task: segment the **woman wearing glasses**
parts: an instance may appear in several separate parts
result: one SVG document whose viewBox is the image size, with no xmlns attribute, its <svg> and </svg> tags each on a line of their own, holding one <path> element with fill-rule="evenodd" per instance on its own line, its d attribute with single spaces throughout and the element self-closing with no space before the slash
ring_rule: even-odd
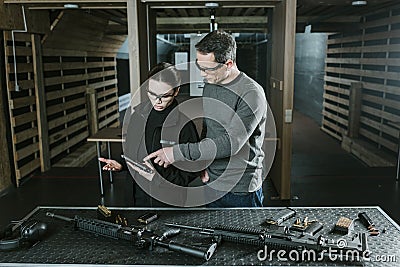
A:
<svg viewBox="0 0 400 267">
<path fill-rule="evenodd" d="M 126 141 L 124 144 L 124 155 L 130 159 L 141 162 L 144 157 L 150 153 L 156 151 L 166 145 L 171 145 L 179 143 L 198 142 L 199 138 L 195 125 L 183 114 L 179 112 L 177 100 L 175 98 L 179 92 L 180 77 L 178 72 L 173 65 L 164 62 L 156 65 L 148 74 L 149 78 L 142 88 L 147 91 L 148 100 L 133 108 L 126 132 Z M 134 183 L 132 178 L 127 179 L 129 184 L 133 182 L 134 194 L 134 206 L 165 206 L 165 202 L 171 205 L 179 206 L 183 206 L 186 200 L 186 191 L 181 187 L 187 187 L 189 183 L 199 176 L 199 173 L 195 173 L 182 170 L 172 165 L 167 168 L 158 165 L 145 162 L 148 168 L 152 169 L 154 173 L 147 173 L 126 161 L 127 165 L 118 162 L 112 159 L 99 158 L 99 160 L 106 163 L 102 170 L 120 171 L 129 167 L 134 177 Z"/>
</svg>

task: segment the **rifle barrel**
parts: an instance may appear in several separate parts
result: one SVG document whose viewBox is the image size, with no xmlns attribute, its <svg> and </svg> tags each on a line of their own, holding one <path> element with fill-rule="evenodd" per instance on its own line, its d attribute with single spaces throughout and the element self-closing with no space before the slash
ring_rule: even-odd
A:
<svg viewBox="0 0 400 267">
<path fill-rule="evenodd" d="M 179 228 L 193 230 L 197 230 L 207 232 L 209 232 L 213 230 L 211 229 L 198 227 L 186 225 L 179 224 L 173 223 L 165 223 L 166 226 L 174 227 Z"/>
<path fill-rule="evenodd" d="M 53 213 L 49 212 L 48 213 L 47 211 L 46 216 L 50 217 L 55 218 L 69 222 L 73 222 L 74 220 L 74 218 L 71 218 L 60 215 L 57 215 Z"/>
</svg>

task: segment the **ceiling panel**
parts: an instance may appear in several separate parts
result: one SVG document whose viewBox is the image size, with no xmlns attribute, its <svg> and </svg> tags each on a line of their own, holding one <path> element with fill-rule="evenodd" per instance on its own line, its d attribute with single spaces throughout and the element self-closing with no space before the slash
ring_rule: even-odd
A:
<svg viewBox="0 0 400 267">
<path fill-rule="evenodd" d="M 351 0 L 297 0 L 297 32 L 303 32 L 305 26 L 311 24 L 314 31 L 338 31 L 355 29 L 360 26 L 360 20 L 363 15 L 381 10 L 389 6 L 400 5 L 400 0 L 368 0 L 367 6 L 354 7 Z M 209 31 L 210 9 L 205 6 L 208 1 L 160 0 L 141 0 L 143 4 L 154 10 L 159 22 L 157 31 L 161 33 L 180 33 L 204 31 Z M 257 1 L 229 0 L 212 1 L 218 3 L 218 7 L 214 9 L 216 20 L 220 27 L 229 31 L 242 32 L 260 32 L 267 33 L 267 18 L 263 21 L 253 18 L 267 17 L 268 11 L 282 0 Z M 94 0 L 77 0 L 73 3 L 77 3 L 82 10 L 100 10 L 91 14 L 110 19 L 114 28 L 121 26 L 126 27 L 127 22 L 126 7 L 126 0 L 110 0 L 106 1 Z M 5 0 L 4 3 L 20 3 L 31 9 L 46 9 L 53 10 L 64 9 L 64 4 L 72 1 L 48 0 Z M 183 23 L 176 23 L 176 18 L 181 18 Z M 229 20 L 230 17 L 234 17 L 235 21 Z M 170 17 L 172 23 L 167 23 Z"/>
</svg>

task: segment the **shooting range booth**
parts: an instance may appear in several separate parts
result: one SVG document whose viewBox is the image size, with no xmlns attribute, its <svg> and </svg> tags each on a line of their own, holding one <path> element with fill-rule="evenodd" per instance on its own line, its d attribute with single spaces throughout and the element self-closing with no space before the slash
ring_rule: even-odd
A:
<svg viewBox="0 0 400 267">
<path fill-rule="evenodd" d="M 156 45 L 158 32 L 169 32 L 174 25 L 172 34 L 180 30 L 176 21 L 182 20 L 188 24 L 184 32 L 207 32 L 209 25 L 209 10 L 203 1 L 85 1 L 79 0 L 72 3 L 55 1 L 27 1 L 5 0 L 0 10 L 3 19 L 0 23 L 2 31 L 2 42 L 5 48 L 2 59 L 6 63 L 2 80 L 2 92 L 7 92 L 1 104 L 9 109 L 0 118 L 6 127 L 2 129 L 2 149 L 2 161 L 13 163 L 1 170 L 0 188 L 5 188 L 12 182 L 18 186 L 21 180 L 38 171 L 46 171 L 55 166 L 82 166 L 97 153 L 94 144 L 85 140 L 105 127 L 118 127 L 119 103 L 117 63 L 117 53 L 125 41 L 128 45 L 129 57 L 129 71 L 123 74 L 129 77 L 129 90 L 133 95 L 147 76 L 147 70 L 156 63 L 157 57 Z M 270 57 L 267 62 L 270 74 L 263 73 L 270 104 L 275 116 L 278 138 L 271 141 L 279 143 L 271 176 L 282 200 L 290 198 L 291 136 L 290 114 L 293 109 L 294 54 L 296 25 L 296 1 L 275 0 L 271 1 L 219 1 L 219 9 L 227 11 L 217 19 L 220 28 L 234 32 L 228 25 L 244 24 L 252 31 L 252 24 L 257 25 L 259 31 L 270 34 L 273 41 L 268 44 Z M 247 15 L 239 18 L 244 11 L 262 14 L 255 16 Z M 234 11 L 235 17 L 224 16 Z M 235 18 L 240 20 L 235 24 L 231 23 Z M 15 58 L 18 64 L 13 64 Z"/>
<path fill-rule="evenodd" d="M 352 181 L 350 175 L 334 180 L 339 185 L 322 196 L 311 196 L 327 191 L 324 173 L 311 173 L 305 183 L 304 198 L 310 206 L 328 198 L 336 204 L 318 208 L 294 207 L 303 220 L 317 218 L 325 224 L 322 233 L 327 234 L 341 216 L 354 219 L 355 232 L 370 233 L 356 218 L 360 212 L 366 212 L 380 228 L 379 236 L 368 237 L 368 244 L 375 255 L 386 257 L 387 261 L 379 266 L 392 266 L 399 261 L 400 231 L 398 224 L 391 217 L 398 216 L 399 191 L 398 186 L 400 152 L 399 148 L 400 96 L 400 6 L 397 0 L 352 1 L 348 0 L 270 0 L 264 1 L 224 0 L 215 1 L 153 0 L 82 0 L 70 1 L 48 0 L 0 0 L 0 198 L 10 188 L 16 188 L 12 201 L 4 197 L 7 208 L 0 219 L 9 221 L 23 215 L 24 220 L 35 219 L 46 222 L 49 226 L 47 238 L 28 250 L 22 249 L 10 253 L 0 252 L 0 266 L 10 264 L 107 264 L 130 265 L 135 264 L 158 265 L 160 260 L 173 265 L 263 265 L 268 263 L 259 260 L 255 249 L 234 244 L 222 244 L 210 262 L 195 260 L 158 247 L 154 251 L 138 250 L 123 242 L 76 231 L 68 223 L 49 218 L 46 213 L 51 212 L 72 218 L 76 215 L 97 218 L 96 207 L 81 207 L 98 203 L 98 177 L 104 182 L 101 173 L 90 174 L 93 181 L 70 179 L 68 167 L 81 168 L 75 171 L 85 175 L 85 166 L 107 149 L 111 155 L 109 142 L 121 143 L 121 136 L 93 138 L 108 130 L 122 127 L 121 118 L 133 95 L 137 95 L 141 84 L 146 80 L 149 69 L 160 61 L 178 62 L 193 61 L 193 47 L 200 37 L 216 27 L 234 35 L 238 44 L 238 67 L 264 87 L 276 128 L 276 136 L 266 136 L 264 143 L 275 145 L 275 153 L 267 181 L 276 191 L 276 196 L 268 195 L 268 199 L 293 204 L 293 127 L 295 104 L 318 122 L 318 130 L 340 144 L 340 149 L 346 151 L 366 166 L 382 168 L 398 166 L 388 182 L 366 178 Z M 234 227 L 260 228 L 261 223 L 279 209 L 270 207 L 259 209 L 156 209 L 161 217 L 153 226 L 172 221 L 184 224 L 202 223 L 215 226 L 211 219 L 218 218 L 216 222 Z M 123 186 L 118 178 L 113 184 L 111 175 L 101 202 L 119 203 Z M 44 183 L 24 188 L 32 177 L 48 173 L 55 168 L 61 168 L 64 181 L 58 176 L 51 185 Z M 132 222 L 151 209 L 115 207 L 111 209 Z M 203 243 L 192 233 L 177 236 L 178 241 Z M 62 204 L 36 205 L 49 202 L 57 194 L 64 198 Z M 311 136 L 304 145 L 308 151 L 319 146 Z M 379 193 L 382 199 L 369 199 L 368 193 L 358 197 L 359 192 Z M 190 87 L 179 93 L 187 99 L 193 97 Z M 315 177 L 320 178 L 318 186 L 310 186 Z M 118 249 L 107 250 L 110 244 Z M 274 260 L 267 264 L 281 264 Z M 323 262 L 333 266 L 337 262 Z M 363 203 L 360 208 L 353 203 Z M 372 262 L 363 264 L 374 267 Z M 391 208 L 392 213 L 383 211 Z"/>
<path fill-rule="evenodd" d="M 0 169 L 0 191 L 13 185 L 18 187 L 22 181 L 36 173 L 48 171 L 53 167 L 83 166 L 96 156 L 96 144 L 86 140 L 101 130 L 110 127 L 120 127 L 121 83 L 127 84 L 125 93 L 135 94 L 150 68 L 158 61 L 157 55 L 158 43 L 173 43 L 173 34 L 206 33 L 218 22 L 218 27 L 229 32 L 260 33 L 268 39 L 256 40 L 256 52 L 248 51 L 243 58 L 250 60 L 252 55 L 263 53 L 264 57 L 254 57 L 251 61 L 257 70 L 254 75 L 264 87 L 275 121 L 277 137 L 264 141 L 276 143 L 275 159 L 268 175 L 281 200 L 291 200 L 291 185 L 295 65 L 296 33 L 304 33 L 305 27 L 311 25 L 313 31 L 330 33 L 326 42 L 322 74 L 321 108 L 317 113 L 321 115 L 321 129 L 340 142 L 343 148 L 371 166 L 396 166 L 398 178 L 399 128 L 400 115 L 399 102 L 399 7 L 397 1 L 350 1 L 344 0 L 334 1 L 284 0 L 255 1 L 223 0 L 214 2 L 173 0 L 118 0 L 104 1 L 86 0 L 67 1 L 37 0 L 33 1 L 15 0 L 0 1 L 1 61 L 5 63 L 0 65 L 0 87 L 2 94 L 0 101 L 0 148 L 0 162 L 4 163 Z M 119 54 L 124 43 L 127 47 L 125 58 L 121 61 Z M 313 96 L 305 92 L 301 97 L 315 102 Z M 308 87 L 307 83 L 303 87 L 298 84 L 298 91 Z M 246 65 L 246 60 L 242 60 L 239 65 Z M 314 77 L 308 77 L 311 85 Z M 120 63 L 125 65 L 120 72 Z"/>
</svg>

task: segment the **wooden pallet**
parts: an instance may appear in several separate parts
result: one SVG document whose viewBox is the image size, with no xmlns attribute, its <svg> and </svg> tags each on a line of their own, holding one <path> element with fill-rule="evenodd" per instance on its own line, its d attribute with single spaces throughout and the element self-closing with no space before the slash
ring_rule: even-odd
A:
<svg viewBox="0 0 400 267">
<path fill-rule="evenodd" d="M 396 157 L 393 156 L 386 153 L 367 142 L 359 139 L 354 139 L 344 136 L 342 140 L 341 147 L 348 152 L 351 153 L 361 160 L 370 167 L 389 167 L 396 166 Z"/>
<path fill-rule="evenodd" d="M 363 17 L 362 32 L 330 34 L 328 42 L 325 72 L 325 78 L 322 129 L 329 134 L 339 140 L 349 137 L 355 142 L 343 141 L 344 147 L 362 159 L 370 165 L 379 165 L 386 166 L 391 165 L 391 158 L 397 156 L 398 144 L 398 130 L 389 124 L 400 120 L 400 71 L 400 62 L 398 58 L 400 51 L 399 39 L 400 31 L 396 25 L 400 20 L 399 9 L 381 11 Z"/>
<path fill-rule="evenodd" d="M 87 137 L 93 134 L 104 127 L 116 126 L 119 122 L 116 60 L 115 56 L 127 36 L 110 36 L 106 32 L 109 20 L 96 17 L 89 14 L 71 10 L 61 12 L 51 26 L 51 31 L 44 36 L 28 32 L 15 34 L 15 47 L 13 47 L 11 32 L 4 31 L 4 37 L 5 64 L 8 104 L 11 124 L 5 127 L 10 127 L 12 139 L 13 157 L 17 187 L 20 180 L 39 170 L 46 171 L 53 165 L 72 166 L 85 165 L 87 160 L 95 156 L 94 144 L 85 144 Z M 14 55 L 18 63 L 14 66 Z M 18 78 L 18 83 L 15 82 L 15 73 Z M 20 90 L 16 93 L 16 83 Z"/>
<path fill-rule="evenodd" d="M 52 165 L 54 167 L 83 167 L 90 161 L 97 156 L 96 144 L 92 142 L 88 142 L 81 146 L 77 149 L 63 158 L 63 159 Z M 103 154 L 106 149 L 106 145 L 105 143 L 101 145 L 101 150 Z"/>
</svg>

